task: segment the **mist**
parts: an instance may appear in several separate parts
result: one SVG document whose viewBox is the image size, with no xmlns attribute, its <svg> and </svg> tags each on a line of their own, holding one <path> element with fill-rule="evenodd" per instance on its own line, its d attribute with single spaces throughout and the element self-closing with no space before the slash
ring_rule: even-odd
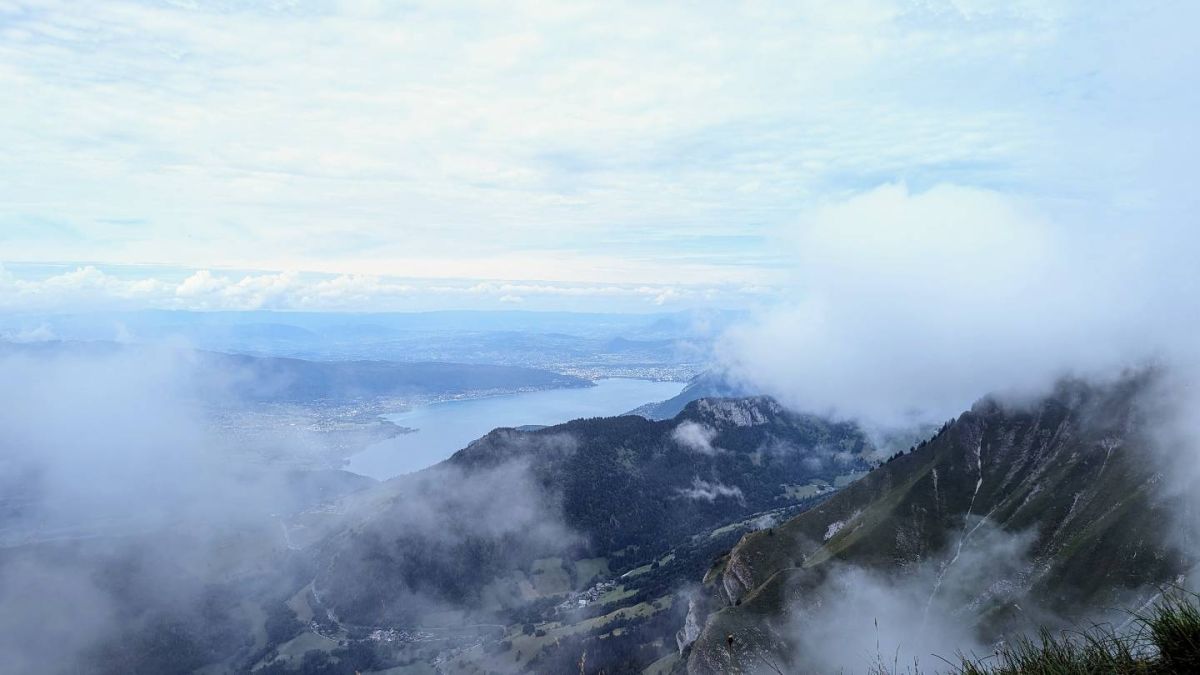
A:
<svg viewBox="0 0 1200 675">
<path fill-rule="evenodd" d="M 247 511 L 245 501 L 259 497 L 238 485 L 237 468 L 228 461 L 233 449 L 210 432 L 201 403 L 190 396 L 197 372 L 184 351 L 155 348 L 135 351 L 68 352 L 53 354 L 10 354 L 0 358 L 0 444 L 6 449 L 3 476 L 12 482 L 24 505 L 19 521 L 37 524 L 42 530 L 55 523 L 85 526 L 102 520 L 114 528 L 123 523 L 138 529 L 150 529 L 193 519 L 208 521 L 239 518 Z"/>
<path fill-rule="evenodd" d="M 683 422 L 676 426 L 672 433 L 672 439 L 682 447 L 703 455 L 713 455 L 721 450 L 716 447 L 712 443 L 716 436 L 715 431 L 703 424 L 688 420 Z"/>
<path fill-rule="evenodd" d="M 243 375 L 199 365 L 192 352 L 167 346 L 130 349 L 105 347 L 4 353 L 0 358 L 0 483 L 0 603 L 5 607 L 0 652 L 13 672 L 195 667 L 248 646 L 238 594 L 271 593 L 276 584 L 291 583 L 282 519 L 306 504 L 303 483 L 287 472 L 265 466 L 231 439 L 217 433 L 210 417 L 212 400 L 201 400 L 198 390 L 214 396 Z"/>
<path fill-rule="evenodd" d="M 434 625 L 469 624 L 497 620 L 497 613 L 527 601 L 531 583 L 516 570 L 527 570 L 535 558 L 553 556 L 585 541 L 565 524 L 561 496 L 540 486 L 527 459 L 513 458 L 483 466 L 448 463 L 394 480 L 385 503 L 360 512 L 367 520 L 339 538 L 337 555 L 321 563 L 313 588 L 323 607 L 354 624 L 420 625 L 432 619 Z M 570 437 L 553 437 L 534 440 L 541 446 L 534 451 L 571 452 L 573 447 Z"/>
<path fill-rule="evenodd" d="M 960 551 L 953 545 L 936 559 L 902 569 L 883 571 L 842 564 L 831 569 L 827 578 L 816 588 L 805 592 L 784 629 L 792 663 L 802 664 L 802 672 L 943 672 L 966 657 L 973 660 L 990 655 L 997 644 L 983 640 L 975 610 L 989 602 L 1015 603 L 1022 613 L 1019 624 L 1024 628 L 1068 625 L 1067 621 L 1029 595 L 1023 581 L 1035 571 L 1027 550 L 1033 538 L 1030 532 L 1006 533 L 977 517 L 968 521 L 971 543 Z"/>
<path fill-rule="evenodd" d="M 1033 203 L 982 189 L 943 184 L 918 193 L 902 184 L 890 184 L 814 209 L 781 235 L 794 256 L 791 300 L 759 313 L 756 320 L 728 331 L 719 347 L 720 361 L 731 377 L 775 395 L 792 407 L 890 426 L 948 420 L 984 393 L 1040 394 L 1063 375 L 1107 377 L 1128 367 L 1160 360 L 1194 359 L 1191 332 L 1198 325 L 1195 291 L 1200 277 L 1183 251 L 1196 238 L 1182 228 L 1107 224 L 1095 227 L 1054 221 Z"/>
</svg>

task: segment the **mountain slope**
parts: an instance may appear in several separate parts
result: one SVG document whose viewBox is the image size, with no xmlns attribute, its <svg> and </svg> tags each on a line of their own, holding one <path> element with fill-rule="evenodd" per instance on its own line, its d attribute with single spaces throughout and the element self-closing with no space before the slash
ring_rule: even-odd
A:
<svg viewBox="0 0 1200 675">
<path fill-rule="evenodd" d="M 447 528 L 464 534 L 443 551 L 443 564 L 460 564 L 460 553 L 472 552 L 474 567 L 456 572 L 453 587 L 437 588 L 441 600 L 476 600 L 481 588 L 502 572 L 528 565 L 534 558 L 566 554 L 574 559 L 606 557 L 612 567 L 631 566 L 661 555 L 688 536 L 763 510 L 777 509 L 817 495 L 837 478 L 866 469 L 867 441 L 855 426 L 787 412 L 770 398 L 696 401 L 672 421 L 653 422 L 636 416 L 579 420 L 532 431 L 496 429 L 433 469 L 393 481 L 388 505 L 332 544 L 332 563 L 317 585 L 331 589 L 329 604 L 337 613 L 364 623 L 392 616 L 395 605 L 380 588 L 396 587 L 396 578 L 405 577 L 409 588 L 425 583 L 438 558 L 427 553 L 438 550 Z M 412 509 L 415 503 L 438 504 L 437 528 L 430 529 Z M 556 534 L 535 531 L 549 522 L 560 526 Z M 462 521 L 485 524 L 480 532 L 463 526 Z M 375 579 L 375 584 L 362 585 L 362 578 Z M 467 486 L 474 495 L 460 495 Z"/>
<path fill-rule="evenodd" d="M 805 620 L 837 584 L 830 581 L 848 565 L 884 574 L 896 586 L 911 581 L 928 590 L 927 607 L 951 613 L 993 637 L 1028 620 L 1034 606 L 1073 617 L 1093 608 L 1123 606 L 1145 587 L 1175 579 L 1187 569 L 1188 561 L 1171 543 L 1169 528 L 1179 506 L 1157 489 L 1162 476 L 1146 458 L 1152 421 L 1138 402 L 1154 376 L 1144 373 L 1105 387 L 1065 381 L 1045 400 L 1024 407 L 986 398 L 909 454 L 900 455 L 819 506 L 772 530 L 748 534 L 707 578 L 712 613 L 692 649 L 687 668 L 692 673 L 720 672 L 741 661 L 804 660 L 795 636 L 805 630 Z M 964 562 L 981 550 L 989 564 L 1005 563 L 982 574 Z M 997 541 L 1009 541 L 1018 553 L 1005 557 L 990 552 Z M 947 590 L 951 582 L 963 593 L 954 596 Z"/>
</svg>

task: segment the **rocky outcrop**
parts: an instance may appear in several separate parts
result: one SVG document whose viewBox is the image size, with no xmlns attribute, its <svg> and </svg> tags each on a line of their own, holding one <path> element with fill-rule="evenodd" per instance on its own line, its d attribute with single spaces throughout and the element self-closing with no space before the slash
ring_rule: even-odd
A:
<svg viewBox="0 0 1200 675">
<path fill-rule="evenodd" d="M 700 615 L 699 604 L 696 598 L 690 598 L 688 602 L 688 608 L 683 627 L 676 633 L 676 642 L 680 655 L 683 655 L 685 651 L 696 639 L 699 635 L 701 630 L 701 623 L 702 619 Z"/>
<path fill-rule="evenodd" d="M 786 413 L 776 401 L 767 397 L 750 397 L 737 399 L 714 399 L 710 398 L 700 399 L 695 405 L 696 411 L 700 416 L 717 424 L 739 426 L 752 426 L 766 424 Z"/>
</svg>

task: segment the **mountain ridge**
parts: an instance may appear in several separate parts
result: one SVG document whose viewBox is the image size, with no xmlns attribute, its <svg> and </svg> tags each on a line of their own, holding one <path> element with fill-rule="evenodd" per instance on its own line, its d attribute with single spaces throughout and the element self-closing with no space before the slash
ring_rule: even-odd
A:
<svg viewBox="0 0 1200 675">
<path fill-rule="evenodd" d="M 1102 387 L 1075 380 L 1062 381 L 1046 399 L 1022 406 L 987 396 L 910 453 L 899 455 L 823 503 L 770 530 L 746 534 L 706 578 L 709 615 L 687 661 L 688 673 L 721 672 L 739 657 L 804 661 L 795 654 L 794 634 L 841 566 L 848 564 L 901 579 L 916 577 L 922 569 L 932 578 L 929 603 L 935 602 L 944 580 L 964 571 L 954 569 L 959 557 L 990 537 L 1007 537 L 1027 548 L 985 588 L 972 588 L 962 599 L 984 634 L 997 636 L 1026 624 L 1028 607 L 1040 606 L 1073 616 L 1095 608 L 1127 606 L 1156 584 L 1171 582 L 1187 571 L 1190 561 L 1172 545 L 1169 526 L 1178 501 L 1157 492 L 1162 474 L 1144 457 L 1154 419 L 1138 403 L 1156 376 L 1143 371 Z"/>
</svg>

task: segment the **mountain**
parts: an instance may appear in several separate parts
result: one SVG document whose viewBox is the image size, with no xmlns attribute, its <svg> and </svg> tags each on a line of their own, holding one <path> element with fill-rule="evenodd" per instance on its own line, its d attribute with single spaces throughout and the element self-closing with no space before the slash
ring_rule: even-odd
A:
<svg viewBox="0 0 1200 675">
<path fill-rule="evenodd" d="M 982 644 L 1036 624 L 1087 617 L 1104 608 L 1139 606 L 1157 585 L 1180 579 L 1192 563 L 1172 535 L 1178 514 L 1188 512 L 1178 496 L 1162 489 L 1163 473 L 1150 450 L 1159 424 L 1144 402 L 1155 374 L 1142 373 L 1105 386 L 1065 380 L 1047 398 L 1033 403 L 1011 403 L 992 397 L 983 399 L 920 446 L 893 459 L 823 503 L 769 530 L 749 533 L 708 571 L 703 599 L 693 605 L 688 638 L 696 637 L 687 660 L 688 673 L 821 669 L 810 638 L 821 633 L 830 606 L 856 596 L 853 585 L 877 578 L 884 589 L 906 589 L 924 612 L 913 615 L 922 624 L 931 614 L 974 629 Z M 878 598 L 858 612 L 887 612 Z"/>
<path fill-rule="evenodd" d="M 591 382 L 580 377 L 527 367 L 435 362 L 415 363 L 383 361 L 348 361 L 326 362 L 277 357 L 261 357 L 211 352 L 197 352 L 196 357 L 200 364 L 234 376 L 213 384 L 214 388 L 227 385 L 234 394 L 244 399 L 278 401 L 344 400 L 377 397 L 423 396 L 591 386 Z"/>
<path fill-rule="evenodd" d="M 592 386 L 590 381 L 580 377 L 530 367 L 442 362 L 406 362 L 371 360 L 345 361 L 320 361 L 183 349 L 168 352 L 177 362 L 192 393 L 211 401 L 308 403 L 327 401 L 346 403 L 358 399 L 447 396 L 451 395 Z M 163 355 L 164 349 L 100 341 L 16 343 L 0 341 L 0 356 L 27 356 L 33 358 L 52 358 L 62 356 L 99 357 L 125 355 Z"/>
<path fill-rule="evenodd" d="M 302 524 L 318 569 L 301 611 L 329 618 L 328 635 L 359 635 L 366 631 L 420 628 L 449 640 L 465 638 L 436 629 L 447 626 L 494 625 L 488 648 L 456 654 L 458 665 L 502 672 L 554 672 L 577 661 L 580 649 L 590 651 L 593 666 L 649 662 L 676 653 L 673 635 L 687 606 L 675 600 L 678 589 L 698 576 L 745 531 L 766 525 L 816 503 L 869 468 L 870 443 L 856 426 L 790 412 L 770 398 L 695 400 L 672 420 L 652 421 L 637 416 L 585 419 L 529 431 L 496 429 L 436 467 L 381 484 L 333 523 L 313 519 Z M 416 646 L 402 658 L 418 658 Z"/>
<path fill-rule="evenodd" d="M 444 362 L 522 366 L 572 372 L 585 372 L 591 377 L 648 377 L 678 379 L 692 376 L 706 359 L 717 336 L 743 313 L 714 311 L 643 314 L 613 314 L 513 311 L 454 311 L 402 313 L 318 313 L 258 311 L 232 312 L 153 311 L 0 315 L 0 337 L 52 336 L 64 341 L 121 340 L 128 343 L 159 344 L 187 344 L 202 350 L 327 361 Z"/>
<path fill-rule="evenodd" d="M 653 420 L 671 419 L 680 413 L 690 402 L 705 398 L 734 398 L 752 396 L 753 392 L 742 386 L 734 383 L 721 374 L 710 370 L 702 372 L 691 379 L 680 393 L 670 399 L 641 406 L 630 412 Z"/>
</svg>

